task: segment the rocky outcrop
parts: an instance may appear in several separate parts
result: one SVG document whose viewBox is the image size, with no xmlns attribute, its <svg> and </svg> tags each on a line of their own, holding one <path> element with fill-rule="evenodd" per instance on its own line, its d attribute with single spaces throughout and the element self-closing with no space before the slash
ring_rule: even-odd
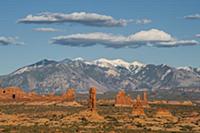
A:
<svg viewBox="0 0 200 133">
<path fill-rule="evenodd" d="M 128 96 L 126 95 L 124 90 L 120 90 L 116 96 L 115 101 L 115 106 L 132 106 L 133 102 L 133 101 L 130 96 Z"/>
<path fill-rule="evenodd" d="M 157 108 L 156 117 L 173 117 L 173 116 L 169 110 L 163 108 L 159 108 L 158 110 Z"/>
<path fill-rule="evenodd" d="M 141 95 L 138 95 L 135 103 L 133 106 L 132 115 L 137 116 L 145 116 L 145 114 L 142 102 L 140 96 Z"/>
<path fill-rule="evenodd" d="M 75 102 L 75 93 L 74 89 L 71 88 L 66 91 L 66 93 L 61 96 L 57 96 L 53 94 L 45 95 L 38 95 L 37 93 L 33 92 L 29 92 L 27 93 L 23 91 L 24 90 L 18 87 L 8 87 L 6 88 L 0 89 L 0 101 L 7 102 L 13 102 L 11 101 L 20 102 Z"/>
<path fill-rule="evenodd" d="M 70 101 L 71 102 L 75 100 L 75 90 L 73 88 L 69 88 L 71 89 L 68 89 L 64 95 L 62 95 L 63 100 L 66 101 Z"/>
<path fill-rule="evenodd" d="M 143 95 L 142 99 L 140 95 L 137 95 L 137 98 L 133 100 L 133 106 L 135 106 L 139 100 L 139 102 L 140 102 L 143 108 L 150 108 L 149 101 L 148 100 L 147 91 L 145 91 L 144 90 Z"/>
<path fill-rule="evenodd" d="M 0 99 L 7 100 L 22 100 L 27 98 L 28 97 L 26 93 L 25 93 L 21 88 L 17 87 L 12 86 L 14 87 L 9 87 L 2 89 L 0 89 Z"/>
<path fill-rule="evenodd" d="M 96 88 L 92 87 L 91 89 L 90 87 L 89 94 L 89 108 L 91 111 L 95 111 L 96 109 Z"/>
<path fill-rule="evenodd" d="M 104 117 L 99 115 L 96 108 L 96 89 L 95 87 L 91 87 L 89 90 L 89 96 L 88 105 L 88 109 L 72 115 L 64 118 L 63 120 L 66 121 L 76 122 L 79 121 L 84 121 L 97 122 L 101 122 L 105 121 Z"/>
</svg>

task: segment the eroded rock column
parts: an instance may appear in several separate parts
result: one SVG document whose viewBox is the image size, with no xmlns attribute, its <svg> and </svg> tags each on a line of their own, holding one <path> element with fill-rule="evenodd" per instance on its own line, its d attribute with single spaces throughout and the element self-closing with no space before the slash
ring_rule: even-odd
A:
<svg viewBox="0 0 200 133">
<path fill-rule="evenodd" d="M 95 87 L 91 87 L 89 91 L 89 108 L 91 111 L 95 111 L 96 109 L 96 88 Z"/>
</svg>

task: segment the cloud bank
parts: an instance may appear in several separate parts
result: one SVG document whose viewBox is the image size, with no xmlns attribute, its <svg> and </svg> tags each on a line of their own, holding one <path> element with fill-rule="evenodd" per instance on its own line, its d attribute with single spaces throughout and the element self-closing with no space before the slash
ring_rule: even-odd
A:
<svg viewBox="0 0 200 133">
<path fill-rule="evenodd" d="M 59 32 L 60 30 L 52 28 L 36 28 L 32 30 L 35 30 L 33 31 L 42 32 Z"/>
<path fill-rule="evenodd" d="M 7 45 L 23 45 L 24 43 L 25 42 L 20 42 L 18 41 L 18 37 L 8 37 L 0 36 L 0 45 L 6 46 Z"/>
<path fill-rule="evenodd" d="M 200 19 L 200 14 L 194 14 L 190 15 L 183 17 L 186 19 Z"/>
<path fill-rule="evenodd" d="M 111 16 L 103 15 L 95 13 L 77 12 L 72 13 L 68 14 L 62 13 L 57 13 L 43 12 L 45 13 L 40 13 L 36 15 L 31 15 L 33 14 L 28 15 L 24 18 L 18 20 L 18 23 L 31 24 L 43 24 L 62 23 L 77 23 L 90 26 L 105 27 L 117 27 L 126 26 L 127 24 L 132 22 L 136 24 L 147 24 L 153 22 L 149 19 L 141 19 L 135 20 L 129 19 L 131 20 L 121 19 L 116 19 Z"/>
<path fill-rule="evenodd" d="M 141 31 L 134 34 L 128 36 L 116 35 L 105 33 L 98 32 L 92 33 L 79 34 L 75 34 L 64 36 L 60 36 L 52 38 L 51 43 L 55 44 L 71 46 L 72 47 L 85 47 L 97 45 L 102 45 L 106 47 L 117 48 L 122 48 L 126 47 L 131 48 L 137 48 L 142 46 L 161 47 L 171 47 L 186 46 L 195 45 L 199 44 L 199 42 L 195 40 L 178 40 L 170 35 L 170 34 L 160 30 L 156 29 L 152 29 L 145 31 Z"/>
</svg>

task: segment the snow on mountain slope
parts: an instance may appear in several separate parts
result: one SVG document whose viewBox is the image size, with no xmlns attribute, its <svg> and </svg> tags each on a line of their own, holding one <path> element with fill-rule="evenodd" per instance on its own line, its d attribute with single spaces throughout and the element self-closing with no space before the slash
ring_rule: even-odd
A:
<svg viewBox="0 0 200 133">
<path fill-rule="evenodd" d="M 170 69 L 166 71 L 164 75 L 162 75 L 161 80 L 164 80 L 166 76 L 170 73 L 171 73 L 171 69 Z"/>
<path fill-rule="evenodd" d="M 10 74 L 13 74 L 11 75 L 21 74 L 25 72 L 31 71 L 35 69 L 41 68 L 45 66 L 50 64 L 51 66 L 52 63 L 56 63 L 56 61 L 53 61 L 45 59 L 43 60 L 42 60 L 34 64 L 27 66 L 21 68 Z"/>
<path fill-rule="evenodd" d="M 146 65 L 140 62 L 136 61 L 133 62 L 129 64 L 131 65 L 141 67 L 147 66 Z"/>
<path fill-rule="evenodd" d="M 129 70 L 131 65 L 134 66 L 141 67 L 145 66 L 145 65 L 137 61 L 130 63 L 125 61 L 121 59 L 107 60 L 109 59 L 102 58 L 97 60 L 96 60 L 90 63 L 93 64 L 94 64 L 101 67 L 105 67 L 109 68 L 118 67 L 118 66 L 123 67 Z"/>
<path fill-rule="evenodd" d="M 37 65 L 24 67 L 15 71 L 15 72 L 11 74 L 15 75 L 18 74 L 22 74 L 22 73 L 30 71 L 34 69 L 41 68 L 45 65 L 40 64 L 42 65 Z"/>
<path fill-rule="evenodd" d="M 179 67 L 176 69 L 180 70 L 193 71 L 191 67 Z"/>
<path fill-rule="evenodd" d="M 81 58 L 77 58 L 73 60 L 69 59 L 65 59 L 61 61 L 57 61 L 43 60 L 27 66 L 21 68 L 8 75 L 0 76 L 1 85 L 2 87 L 11 86 L 18 86 L 22 88 L 27 91 L 34 89 L 39 92 L 45 93 L 47 88 L 49 91 L 54 91 L 54 89 L 59 89 L 63 91 L 70 87 L 73 87 L 77 89 L 77 91 L 87 91 L 88 88 L 92 86 L 97 86 L 101 92 L 113 90 L 116 90 L 120 88 L 125 88 L 129 90 L 148 88 L 148 89 L 157 88 L 155 89 L 164 88 L 200 88 L 200 73 L 199 68 L 192 68 L 188 67 L 184 68 L 176 68 L 163 64 L 159 65 L 149 64 L 143 64 L 137 61 L 133 62 L 127 62 L 120 59 L 111 60 L 103 58 L 97 60 L 91 61 L 86 60 Z"/>
<path fill-rule="evenodd" d="M 124 61 L 120 59 L 110 60 L 103 58 L 100 59 L 96 60 L 95 59 L 94 64 L 95 64 L 102 67 L 114 67 L 112 66 L 116 67 L 119 66 L 124 67 L 128 69 L 130 64 L 129 63 Z"/>
</svg>

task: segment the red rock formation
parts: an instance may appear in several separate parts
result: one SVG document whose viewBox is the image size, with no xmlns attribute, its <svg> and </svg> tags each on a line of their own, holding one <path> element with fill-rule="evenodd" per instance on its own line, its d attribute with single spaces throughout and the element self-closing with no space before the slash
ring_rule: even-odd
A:
<svg viewBox="0 0 200 133">
<path fill-rule="evenodd" d="M 120 90 L 116 96 L 115 101 L 115 106 L 131 106 L 133 102 L 130 96 L 126 96 L 125 92 L 122 90 Z"/>
<path fill-rule="evenodd" d="M 20 100 L 26 97 L 26 94 L 21 88 L 17 87 L 6 87 L 8 88 L 1 89 L 0 93 L 0 97 L 3 99 L 8 100 Z"/>
<path fill-rule="evenodd" d="M 30 97 L 36 96 L 38 95 L 34 92 L 29 92 L 28 95 Z"/>
<path fill-rule="evenodd" d="M 133 107 L 132 114 L 135 116 L 145 116 L 145 114 L 142 102 L 141 103 L 140 95 L 138 95 L 136 101 L 134 105 L 133 103 Z"/>
<path fill-rule="evenodd" d="M 173 116 L 169 110 L 163 108 L 159 108 L 158 110 L 157 108 L 156 117 L 173 117 Z"/>
<path fill-rule="evenodd" d="M 89 108 L 91 111 L 95 111 L 96 109 L 96 88 L 92 87 L 91 89 L 90 87 L 89 94 Z"/>
<path fill-rule="evenodd" d="M 64 95 L 62 97 L 64 101 L 70 101 L 70 102 L 75 100 L 75 90 L 73 88 L 69 88 L 71 89 L 68 89 Z"/>
<path fill-rule="evenodd" d="M 17 87 L 6 87 L 8 88 L 0 89 L 0 101 L 7 101 L 9 102 L 14 100 L 17 101 L 40 101 L 40 102 L 44 101 L 49 102 L 61 101 L 65 102 L 63 101 L 71 102 L 75 100 L 75 93 L 74 89 L 68 89 L 66 93 L 61 96 L 55 96 L 54 94 L 44 95 L 38 95 L 34 92 L 30 92 L 28 93 L 24 92 L 21 88 Z"/>
</svg>

